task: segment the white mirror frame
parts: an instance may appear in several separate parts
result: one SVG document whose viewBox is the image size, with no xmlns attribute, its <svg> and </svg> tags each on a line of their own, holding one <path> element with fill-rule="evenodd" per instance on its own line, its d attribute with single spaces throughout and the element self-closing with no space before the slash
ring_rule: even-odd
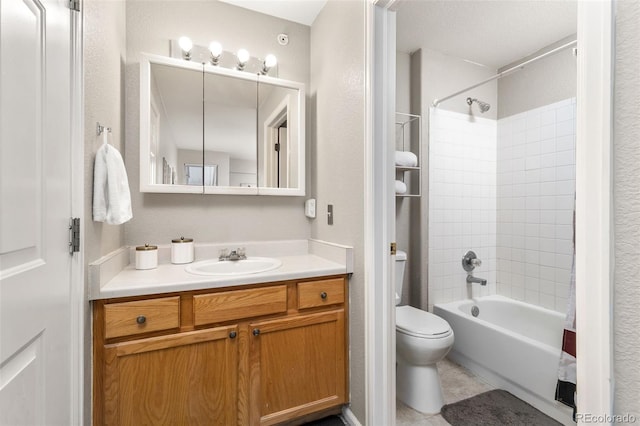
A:
<svg viewBox="0 0 640 426">
<path fill-rule="evenodd" d="M 202 63 L 150 54 L 142 53 L 140 63 L 140 170 L 140 192 L 147 193 L 182 193 L 205 194 L 236 195 L 304 196 L 306 192 L 306 170 L 305 166 L 306 152 L 305 134 L 306 100 L 305 87 L 303 83 L 213 66 L 208 64 L 204 64 L 204 72 L 297 90 L 297 97 L 291 98 L 291 102 L 298 102 L 297 132 L 298 148 L 297 158 L 292 159 L 298 171 L 298 184 L 296 188 L 248 187 L 197 186 L 174 184 L 158 184 L 149 182 L 150 166 L 148 159 L 150 151 L 150 110 L 151 88 L 150 68 L 152 63 L 172 66 L 202 72 L 203 68 Z"/>
</svg>

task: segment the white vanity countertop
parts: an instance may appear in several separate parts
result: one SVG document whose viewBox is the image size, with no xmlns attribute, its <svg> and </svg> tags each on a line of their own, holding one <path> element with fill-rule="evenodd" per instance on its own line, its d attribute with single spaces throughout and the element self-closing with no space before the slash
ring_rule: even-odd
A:
<svg viewBox="0 0 640 426">
<path fill-rule="evenodd" d="M 131 263 L 105 279 L 104 274 L 98 269 L 108 262 L 113 263 L 114 256 L 104 258 L 89 267 L 94 269 L 90 274 L 89 299 L 92 300 L 205 289 L 212 289 L 224 287 L 309 278 L 349 273 L 353 272 L 352 249 L 344 246 L 327 247 L 324 242 L 317 247 L 316 241 L 310 240 L 308 251 L 293 255 L 290 250 L 284 250 L 281 255 L 268 256 L 282 261 L 282 265 L 276 269 L 260 273 L 229 276 L 205 276 L 188 273 L 185 269 L 189 264 L 179 265 L 161 261 L 156 269 L 146 270 L 135 270 L 135 264 Z M 118 256 L 129 255 L 129 249 L 123 248 Z M 203 260 L 197 256 L 196 261 Z"/>
</svg>

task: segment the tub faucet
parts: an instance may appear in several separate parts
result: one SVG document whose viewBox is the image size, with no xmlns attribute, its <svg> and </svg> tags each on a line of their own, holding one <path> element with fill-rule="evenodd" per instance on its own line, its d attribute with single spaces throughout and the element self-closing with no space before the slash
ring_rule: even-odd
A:
<svg viewBox="0 0 640 426">
<path fill-rule="evenodd" d="M 478 283 L 483 286 L 486 286 L 488 280 L 480 278 L 472 276 L 473 275 L 469 274 L 468 275 L 466 279 L 467 283 Z"/>
</svg>

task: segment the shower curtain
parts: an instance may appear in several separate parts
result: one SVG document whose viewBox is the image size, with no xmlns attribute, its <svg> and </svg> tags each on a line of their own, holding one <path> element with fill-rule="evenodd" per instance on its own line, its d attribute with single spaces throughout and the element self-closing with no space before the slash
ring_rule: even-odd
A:
<svg viewBox="0 0 640 426">
<path fill-rule="evenodd" d="M 576 388 L 576 329 L 575 318 L 576 314 L 575 269 L 575 208 L 574 206 L 573 219 L 573 245 L 574 245 L 568 302 L 563 337 L 561 357 L 559 362 L 558 377 L 555 399 L 573 408 L 573 416 L 575 422 L 576 412 L 575 396 Z"/>
</svg>

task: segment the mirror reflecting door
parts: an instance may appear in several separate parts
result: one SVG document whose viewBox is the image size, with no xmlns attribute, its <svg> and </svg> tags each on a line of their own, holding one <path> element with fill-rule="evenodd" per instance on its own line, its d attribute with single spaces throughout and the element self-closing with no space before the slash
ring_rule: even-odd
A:
<svg viewBox="0 0 640 426">
<path fill-rule="evenodd" d="M 298 162 L 300 141 L 300 124 L 298 118 L 300 113 L 298 97 L 301 91 L 297 88 L 287 87 L 271 84 L 268 77 L 259 78 L 258 96 L 258 181 L 260 187 L 274 188 L 298 188 L 300 183 L 299 177 L 300 169 Z"/>
</svg>

